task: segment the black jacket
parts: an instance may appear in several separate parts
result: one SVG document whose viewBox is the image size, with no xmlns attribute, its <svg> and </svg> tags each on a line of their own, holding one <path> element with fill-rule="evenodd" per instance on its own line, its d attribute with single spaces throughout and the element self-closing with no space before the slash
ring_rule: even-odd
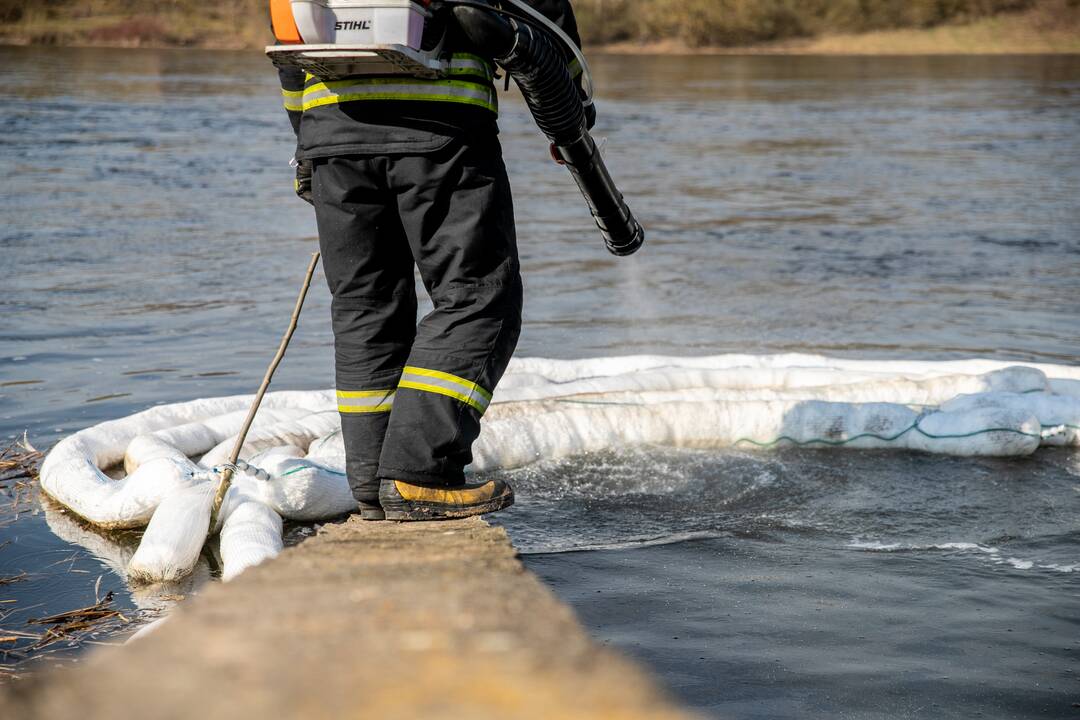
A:
<svg viewBox="0 0 1080 720">
<path fill-rule="evenodd" d="M 318 78 L 305 78 L 303 71 L 279 69 L 281 85 L 286 97 L 285 103 L 297 140 L 297 159 L 307 159 L 340 155 L 372 155 L 433 152 L 447 145 L 453 138 L 471 134 L 489 135 L 497 133 L 496 113 L 485 107 L 433 100 L 368 100 L 341 102 L 299 109 L 304 103 L 303 94 L 306 88 L 309 93 L 320 82 Z M 580 46 L 580 38 L 570 0 L 526 0 L 530 4 L 556 23 Z M 490 54 L 472 46 L 457 27 L 448 11 L 445 17 L 434 18 L 434 22 L 448 22 L 446 52 L 472 53 L 491 61 Z M 494 98 L 494 90 L 490 77 L 460 77 L 456 80 L 476 83 L 476 87 L 490 87 Z"/>
</svg>

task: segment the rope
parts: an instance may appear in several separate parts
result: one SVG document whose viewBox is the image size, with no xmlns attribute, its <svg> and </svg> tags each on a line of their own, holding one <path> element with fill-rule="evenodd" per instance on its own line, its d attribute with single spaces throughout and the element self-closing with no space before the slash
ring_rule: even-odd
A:
<svg viewBox="0 0 1080 720">
<path fill-rule="evenodd" d="M 281 475 L 281 477 L 286 477 L 305 470 L 311 469 L 312 465 L 302 465 L 286 472 Z M 320 467 L 321 470 L 328 473 L 340 476 L 346 476 L 346 473 L 324 467 Z"/>
<path fill-rule="evenodd" d="M 209 470 L 194 472 L 192 474 L 192 479 L 196 481 L 219 481 L 226 471 L 232 474 L 239 473 L 243 473 L 262 481 L 267 481 L 271 480 L 270 474 L 265 470 L 238 459 L 235 463 L 223 463 L 215 466 Z"/>
<path fill-rule="evenodd" d="M 867 437 L 885 442 L 894 442 L 913 430 L 930 439 L 963 439 L 996 432 L 1013 434 L 1042 440 L 1047 436 L 1043 433 L 1031 433 L 1012 428 L 1002 427 L 985 428 L 967 433 L 949 434 L 935 434 L 925 431 L 919 425 L 921 418 L 910 426 L 891 436 L 868 432 L 848 438 L 837 440 L 818 438 L 807 440 L 799 440 L 785 434 L 769 441 L 760 441 L 749 438 L 740 438 L 732 442 L 733 446 L 745 443 L 764 448 L 786 442 L 799 446 L 818 444 L 833 446 L 842 446 Z M 622 406 L 649 407 L 647 403 L 591 401 L 564 399 L 555 400 L 567 404 Z M 1080 430 L 1080 426 L 1068 424 L 1040 425 L 1043 430 L 1057 431 L 1050 434 L 1057 434 L 1067 428 Z"/>
<path fill-rule="evenodd" d="M 823 444 L 831 446 L 841 446 L 863 438 L 871 438 L 880 440 L 884 442 L 893 442 L 911 431 L 915 431 L 930 439 L 963 439 L 996 432 L 1008 433 L 1028 437 L 1042 439 L 1042 434 L 1031 433 L 1012 428 L 998 427 L 981 429 L 967 433 L 937 435 L 923 430 L 916 422 L 893 436 L 885 436 L 874 433 L 862 433 L 853 437 L 840 440 L 832 440 L 819 438 L 803 441 L 785 435 L 768 442 L 762 442 L 747 438 L 739 438 L 733 444 L 747 443 L 760 447 L 770 447 L 785 441 L 800 446 L 815 444 Z"/>
</svg>

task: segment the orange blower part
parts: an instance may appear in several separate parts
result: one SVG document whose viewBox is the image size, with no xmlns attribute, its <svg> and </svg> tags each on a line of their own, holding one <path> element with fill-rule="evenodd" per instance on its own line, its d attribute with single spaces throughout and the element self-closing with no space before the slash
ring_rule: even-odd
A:
<svg viewBox="0 0 1080 720">
<path fill-rule="evenodd" d="M 292 12 L 291 0 L 270 0 L 271 20 L 276 39 L 282 44 L 299 44 L 303 43 Z"/>
</svg>

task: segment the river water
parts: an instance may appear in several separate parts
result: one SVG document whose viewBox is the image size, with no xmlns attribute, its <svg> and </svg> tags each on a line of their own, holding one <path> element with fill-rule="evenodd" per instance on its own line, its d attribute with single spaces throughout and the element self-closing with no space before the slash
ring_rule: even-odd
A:
<svg viewBox="0 0 1080 720">
<path fill-rule="evenodd" d="M 942 359 L 974 356 L 1080 364 L 1080 57 L 846 58 L 598 56 L 599 122 L 610 168 L 649 233 L 647 249 L 626 260 L 608 256 L 568 175 L 555 165 L 517 97 L 503 96 L 503 143 L 514 187 L 527 298 L 519 355 L 569 358 L 637 353 L 816 352 L 846 357 Z M 958 459 L 882 452 L 627 450 L 542 464 L 509 473 L 519 504 L 500 517 L 531 567 L 571 604 L 595 637 L 642 660 L 681 701 L 717 717 L 1075 717 L 1080 696 L 1080 453 L 1044 450 L 1023 460 Z M 0 440 L 27 436 L 41 448 L 80 428 L 158 403 L 252 391 L 280 335 L 316 234 L 310 209 L 291 195 L 290 136 L 270 67 L 257 53 L 0 48 L 6 107 L 0 120 L 2 289 L 0 296 Z M 89 604 L 109 590 L 135 616 L 139 602 L 104 560 L 123 556 L 134 539 L 99 537 L 34 501 L 0 513 L 0 577 L 27 576 L 0 589 L 0 628 L 26 630 L 26 619 Z M 316 389 L 332 385 L 327 292 L 314 292 L 275 388 Z M 86 647 L 37 660 L 18 643 L 0 662 L 19 673 Z"/>
</svg>

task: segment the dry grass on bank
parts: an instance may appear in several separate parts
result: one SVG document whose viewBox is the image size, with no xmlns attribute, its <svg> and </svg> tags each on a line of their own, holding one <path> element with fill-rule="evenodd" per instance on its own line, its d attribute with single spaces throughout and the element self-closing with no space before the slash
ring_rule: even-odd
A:
<svg viewBox="0 0 1080 720">
<path fill-rule="evenodd" d="M 830 35 L 870 33 L 902 29 L 922 30 L 952 23 L 970 23 L 990 17 L 1026 12 L 1043 6 L 1059 12 L 1080 7 L 1080 0 L 575 0 L 575 5 L 585 41 L 595 44 L 623 42 L 642 43 L 665 41 L 680 43 L 690 47 L 740 47 Z"/>
<path fill-rule="evenodd" d="M 858 35 L 840 35 L 817 38 L 802 45 L 779 49 L 784 52 L 832 54 L 879 54 L 902 55 L 933 54 L 1005 54 L 1080 53 L 1080 10 L 1074 9 L 1069 17 L 1050 17 L 1036 10 L 1020 17 L 998 16 L 963 25 L 947 25 L 925 30 L 901 30 L 869 33 Z"/>
<path fill-rule="evenodd" d="M 211 2 L 192 0 L 163 0 L 151 3 L 144 0 L 0 0 L 0 41 L 16 44 L 89 45 L 136 47 L 200 47 L 235 49 L 262 47 L 272 41 L 267 0 L 218 0 Z"/>
<path fill-rule="evenodd" d="M 816 54 L 889 55 L 964 54 L 1080 54 L 1080 3 L 1071 4 L 1066 0 L 1044 0 L 1025 12 L 1000 14 L 965 23 L 949 23 L 925 29 L 901 29 L 854 33 L 834 33 L 733 47 L 694 47 L 680 41 L 670 39 L 653 42 L 620 42 L 604 46 L 606 52 L 621 53 L 691 54 L 697 53 L 724 54 Z"/>
<path fill-rule="evenodd" d="M 1011 53 L 1080 52 L 1080 0 L 573 0 L 583 37 L 587 45 L 623 52 L 730 52 L 898 54 L 929 53 Z M 23 44 L 202 47 L 232 49 L 259 48 L 272 41 L 266 0 L 220 0 L 211 4 L 194 0 L 162 0 L 151 4 L 143 0 L 0 0 L 0 43 Z"/>
</svg>

